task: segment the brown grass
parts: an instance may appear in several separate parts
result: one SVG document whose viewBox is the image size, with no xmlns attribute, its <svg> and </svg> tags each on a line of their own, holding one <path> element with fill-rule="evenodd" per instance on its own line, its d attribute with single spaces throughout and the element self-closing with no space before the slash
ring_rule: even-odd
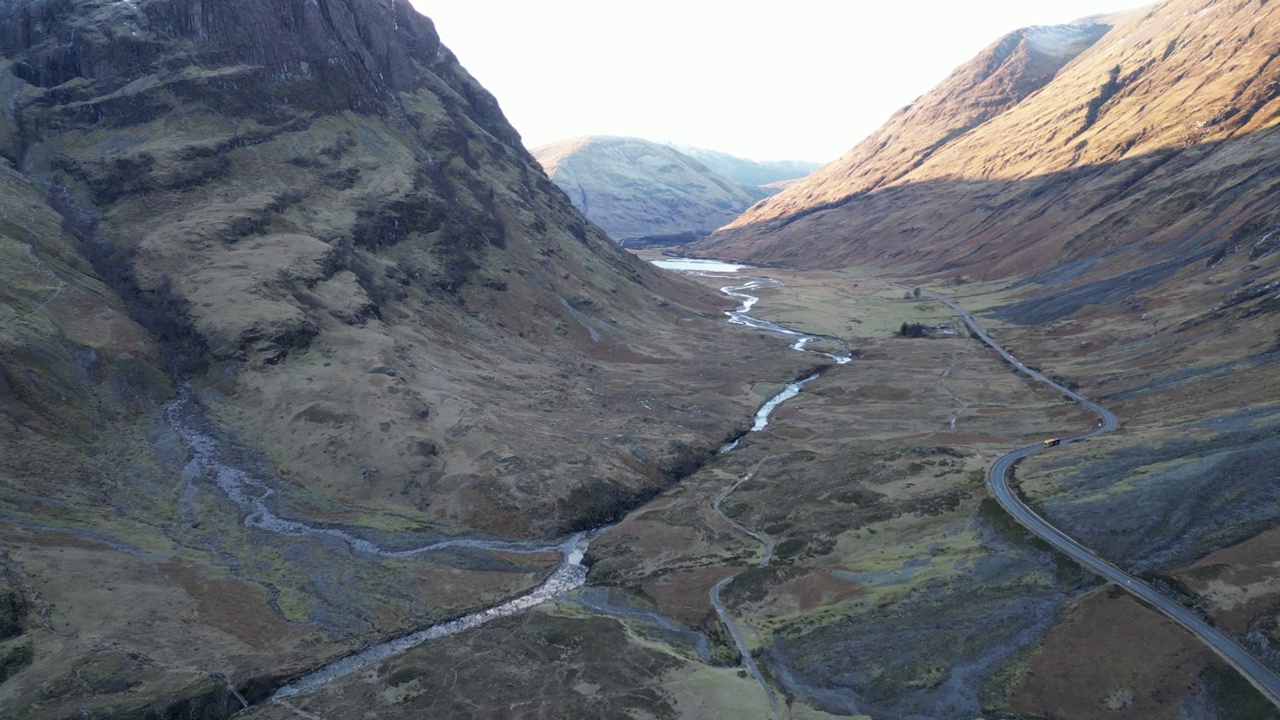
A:
<svg viewBox="0 0 1280 720">
<path fill-rule="evenodd" d="M 1170 621 L 1144 607 L 1111 585 L 1082 599 L 1066 619 L 1047 636 L 1008 703 L 1008 711 L 1050 716 L 1064 720 L 1095 720 L 1101 716 L 1129 720 L 1170 720 L 1179 716 L 1179 698 L 1194 690 L 1203 668 L 1214 659 L 1211 652 Z"/>
</svg>

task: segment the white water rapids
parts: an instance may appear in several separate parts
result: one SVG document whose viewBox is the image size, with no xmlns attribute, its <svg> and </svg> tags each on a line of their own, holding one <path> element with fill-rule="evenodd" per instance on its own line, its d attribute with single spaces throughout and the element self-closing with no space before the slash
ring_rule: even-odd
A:
<svg viewBox="0 0 1280 720">
<path fill-rule="evenodd" d="M 467 615 L 448 622 L 428 627 L 392 640 L 373 645 L 355 654 L 343 657 L 299 678 L 280 688 L 271 696 L 270 700 L 279 700 L 319 689 L 334 679 L 422 644 L 427 641 L 451 635 L 477 627 L 490 621 L 515 614 L 557 598 L 586 583 L 587 569 L 581 564 L 591 539 L 608 528 L 594 530 L 591 535 L 579 533 L 566 540 L 560 547 L 565 556 L 563 562 L 544 583 L 529 593 L 496 606 Z"/>
<path fill-rule="evenodd" d="M 779 392 L 773 396 L 763 405 L 759 408 L 755 415 L 753 424 L 748 433 L 761 431 L 768 425 L 771 414 L 783 403 L 799 394 L 804 385 L 816 379 L 819 375 L 817 372 L 802 379 L 789 383 Z M 717 451 L 717 455 L 726 453 L 736 448 L 740 444 L 742 436 L 721 446 Z"/>
<path fill-rule="evenodd" d="M 200 482 L 212 482 L 230 501 L 244 512 L 245 526 L 289 537 L 335 538 L 345 542 L 354 552 L 382 558 L 405 558 L 457 547 L 514 553 L 560 552 L 563 558 L 558 568 L 538 587 L 505 603 L 379 643 L 327 664 L 279 688 L 268 700 L 276 701 L 317 690 L 333 680 L 434 639 L 449 636 L 554 600 L 585 584 L 587 571 L 582 563 L 591 541 L 608 530 L 608 526 L 576 534 L 554 544 L 452 537 L 410 549 L 389 549 L 339 528 L 320 526 L 278 516 L 267 504 L 274 491 L 264 481 L 224 461 L 217 439 L 197 428 L 199 407 L 193 388 L 186 386 L 166 411 L 166 418 L 191 455 L 182 474 L 188 488 Z M 822 339 L 832 340 L 845 347 L 839 339 L 807 335 L 746 314 L 759 299 L 741 291 L 780 285 L 779 281 L 754 278 L 744 285 L 721 288 L 723 293 L 742 301 L 741 307 L 727 313 L 731 324 L 744 325 L 792 339 L 792 349 L 806 351 L 806 344 Z M 796 396 L 804 385 L 818 377 L 817 373 L 788 384 L 757 410 L 750 432 L 763 431 L 776 407 Z M 681 261 L 672 268 L 687 272 L 734 272 L 746 266 L 700 261 Z M 839 364 L 849 363 L 850 355 L 819 352 Z M 736 448 L 741 438 L 719 448 L 718 455 Z"/>
</svg>

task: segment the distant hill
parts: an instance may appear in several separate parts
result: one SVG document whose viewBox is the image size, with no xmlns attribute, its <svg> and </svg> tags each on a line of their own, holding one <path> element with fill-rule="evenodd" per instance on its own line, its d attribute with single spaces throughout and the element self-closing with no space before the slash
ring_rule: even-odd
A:
<svg viewBox="0 0 1280 720">
<path fill-rule="evenodd" d="M 781 183 L 793 182 L 810 174 L 823 165 L 818 162 L 795 160 L 763 161 L 750 160 L 714 150 L 672 143 L 664 143 L 698 161 L 713 171 L 738 184 L 745 186 L 769 187 Z"/>
<path fill-rule="evenodd" d="M 603 136 L 589 136 L 555 142 L 531 150 L 553 181 L 567 193 L 576 207 L 623 245 L 670 244 L 694 241 L 738 216 L 741 212 L 776 190 L 742 186 L 714 171 L 697 159 L 666 145 L 635 138 Z"/>
</svg>

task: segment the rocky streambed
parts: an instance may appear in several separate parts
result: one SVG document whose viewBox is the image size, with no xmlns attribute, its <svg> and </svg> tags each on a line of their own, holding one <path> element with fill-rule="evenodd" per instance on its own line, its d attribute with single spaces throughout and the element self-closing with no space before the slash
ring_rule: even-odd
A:
<svg viewBox="0 0 1280 720">
<path fill-rule="evenodd" d="M 182 476 L 190 491 L 200 484 L 214 487 L 243 514 L 243 526 L 275 535 L 318 542 L 344 544 L 352 554 L 373 559 L 410 559 L 453 550 L 525 554 L 560 553 L 561 561 L 545 580 L 529 591 L 487 608 L 427 626 L 372 645 L 315 669 L 280 687 L 269 699 L 275 701 L 314 691 L 341 677 L 432 640 L 456 634 L 523 611 L 561 597 L 585 584 L 588 572 L 583 562 L 592 539 L 609 530 L 607 525 L 574 534 L 555 543 L 464 537 L 407 538 L 373 539 L 368 532 L 336 524 L 289 517 L 280 509 L 270 482 L 242 468 L 223 449 L 215 434 L 205 430 L 201 406 L 193 388 L 189 384 L 166 410 L 166 420 L 189 454 Z M 802 333 L 749 316 L 748 312 L 758 299 L 745 291 L 779 284 L 775 280 L 752 279 L 748 283 L 723 288 L 724 293 L 741 301 L 740 307 L 728 312 L 729 321 L 791 339 L 793 350 L 817 352 L 839 365 L 851 361 L 846 347 L 841 340 Z M 764 430 L 775 410 L 820 375 L 816 372 L 786 384 L 759 408 L 748 433 Z M 806 347 L 822 340 L 847 352 L 835 353 Z M 722 446 L 717 454 L 729 453 L 740 444 L 742 436 Z M 698 272 L 733 271 L 738 267 L 703 267 Z M 613 605 L 597 603 L 598 608 L 607 611 Z"/>
</svg>

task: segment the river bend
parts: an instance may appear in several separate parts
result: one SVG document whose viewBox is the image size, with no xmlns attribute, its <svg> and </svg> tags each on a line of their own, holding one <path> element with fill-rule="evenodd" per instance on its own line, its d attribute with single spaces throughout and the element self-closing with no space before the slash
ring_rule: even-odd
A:
<svg viewBox="0 0 1280 720">
<path fill-rule="evenodd" d="M 338 678 L 432 640 L 452 635 L 554 600 L 585 584 L 588 570 L 582 563 L 591 541 L 608 530 L 611 525 L 576 534 L 555 543 L 469 538 L 447 538 L 408 549 L 390 549 L 342 529 L 283 517 L 274 512 L 268 502 L 274 493 L 266 481 L 232 465 L 213 435 L 200 429 L 202 409 L 194 389 L 188 383 L 165 411 L 166 419 L 191 456 L 183 469 L 183 485 L 190 488 L 201 482 L 212 483 L 242 512 L 245 526 L 284 536 L 340 539 L 355 553 L 381 558 L 408 558 L 449 549 L 463 548 L 514 553 L 561 553 L 561 563 L 542 584 L 527 593 L 500 604 L 384 641 L 326 664 L 280 687 L 267 701 L 278 701 L 317 690 Z M 728 312 L 729 323 L 746 326 L 788 338 L 794 350 L 814 352 L 842 365 L 851 359 L 842 340 L 806 334 L 749 316 L 748 312 L 759 298 L 744 291 L 781 285 L 774 279 L 753 278 L 744 284 L 722 288 L 723 293 L 741 301 L 740 307 Z M 765 429 L 774 410 L 800 392 L 804 385 L 819 377 L 817 373 L 789 383 L 756 411 L 750 433 Z M 830 340 L 846 351 L 840 354 L 809 350 L 805 346 L 817 340 Z M 764 687 L 777 714 L 776 700 L 757 669 L 754 674 Z M 721 447 L 717 454 L 727 453 L 737 447 L 741 438 Z M 735 634 L 740 650 L 751 665 L 745 643 Z M 680 270 L 706 274 L 706 266 Z M 726 623 L 734 630 L 731 618 Z M 731 272 L 745 266 L 734 266 Z"/>
</svg>

